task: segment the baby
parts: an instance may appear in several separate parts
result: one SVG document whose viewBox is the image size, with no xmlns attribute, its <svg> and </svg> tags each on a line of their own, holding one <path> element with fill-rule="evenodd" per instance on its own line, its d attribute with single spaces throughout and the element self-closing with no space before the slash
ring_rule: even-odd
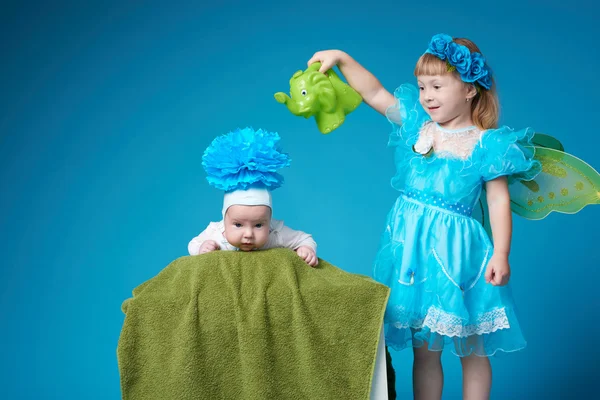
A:
<svg viewBox="0 0 600 400">
<path fill-rule="evenodd" d="M 278 134 L 261 130 L 255 131 L 249 128 L 244 128 L 216 138 L 206 150 L 203 157 L 203 165 L 208 175 L 207 179 L 211 185 L 225 191 L 222 213 L 224 220 L 210 223 L 205 230 L 189 242 L 188 249 L 190 255 L 198 255 L 217 250 L 232 250 L 249 251 L 273 248 L 291 248 L 310 266 L 316 266 L 318 262 L 316 251 L 317 246 L 311 235 L 301 231 L 294 230 L 284 225 L 283 221 L 272 219 L 272 200 L 271 191 L 282 185 L 283 177 L 275 172 L 279 168 L 289 165 L 290 161 L 287 155 L 280 152 L 274 145 L 280 140 Z"/>
<path fill-rule="evenodd" d="M 316 251 L 317 246 L 311 235 L 303 232 L 294 230 L 284 225 L 283 221 L 272 219 L 271 193 L 265 189 L 250 188 L 246 190 L 240 190 L 225 194 L 223 210 L 224 220 L 217 222 L 211 222 L 205 230 L 189 242 L 188 249 L 190 255 L 197 255 L 216 250 L 234 250 L 249 251 L 281 247 L 293 249 L 309 266 L 316 266 L 318 262 Z"/>
</svg>

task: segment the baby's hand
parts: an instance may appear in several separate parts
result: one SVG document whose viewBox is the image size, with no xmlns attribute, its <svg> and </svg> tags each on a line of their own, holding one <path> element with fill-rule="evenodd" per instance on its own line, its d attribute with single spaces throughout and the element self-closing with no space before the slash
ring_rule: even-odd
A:
<svg viewBox="0 0 600 400">
<path fill-rule="evenodd" d="M 344 54 L 341 50 L 326 50 L 316 52 L 307 63 L 309 66 L 315 62 L 320 62 L 321 64 L 319 71 L 320 72 L 324 73 L 339 63 Z"/>
<path fill-rule="evenodd" d="M 305 246 L 301 246 L 295 250 L 298 255 L 309 265 L 314 267 L 318 265 L 318 259 L 315 252 L 311 247 Z"/>
<path fill-rule="evenodd" d="M 220 246 L 215 241 L 211 240 L 207 240 L 202 243 L 202 244 L 199 250 L 199 254 L 202 254 L 214 251 L 220 249 Z"/>
</svg>

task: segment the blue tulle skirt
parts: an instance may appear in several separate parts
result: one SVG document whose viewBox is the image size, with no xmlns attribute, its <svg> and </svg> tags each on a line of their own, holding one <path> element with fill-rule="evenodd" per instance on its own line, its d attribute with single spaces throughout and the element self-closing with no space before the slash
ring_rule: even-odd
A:
<svg viewBox="0 0 600 400">
<path fill-rule="evenodd" d="M 422 199 L 423 192 L 402 192 L 388 216 L 380 247 L 374 265 L 374 278 L 392 289 L 385 316 L 386 344 L 397 350 L 409 347 L 421 347 L 426 343 L 429 350 L 440 351 L 447 346 L 455 354 L 462 357 L 474 354 L 480 356 L 490 356 L 499 351 L 509 352 L 521 349 L 526 346 L 515 312 L 515 306 L 509 286 L 493 286 L 485 281 L 485 270 L 493 252 L 492 243 L 480 223 L 461 210 L 440 207 Z"/>
</svg>

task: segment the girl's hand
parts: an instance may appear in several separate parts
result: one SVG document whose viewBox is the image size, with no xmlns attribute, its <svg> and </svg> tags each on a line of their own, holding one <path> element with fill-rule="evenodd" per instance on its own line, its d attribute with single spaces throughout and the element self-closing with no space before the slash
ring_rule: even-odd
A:
<svg viewBox="0 0 600 400">
<path fill-rule="evenodd" d="M 325 50 L 323 51 L 319 51 L 314 54 L 308 62 L 308 67 L 315 62 L 320 62 L 321 66 L 318 72 L 324 73 L 333 67 L 338 64 L 345 54 L 342 50 Z"/>
<path fill-rule="evenodd" d="M 507 254 L 498 254 L 494 253 L 488 264 L 485 276 L 486 283 L 490 283 L 495 286 L 503 286 L 507 284 L 509 280 L 511 273 Z"/>
<path fill-rule="evenodd" d="M 309 265 L 313 267 L 317 266 L 318 264 L 318 259 L 315 252 L 311 247 L 305 246 L 301 246 L 295 250 L 298 255 L 299 256 Z"/>
<path fill-rule="evenodd" d="M 220 249 L 220 246 L 213 240 L 207 240 L 202 243 L 202 244 L 199 250 L 199 254 L 202 254 L 214 251 Z"/>
</svg>

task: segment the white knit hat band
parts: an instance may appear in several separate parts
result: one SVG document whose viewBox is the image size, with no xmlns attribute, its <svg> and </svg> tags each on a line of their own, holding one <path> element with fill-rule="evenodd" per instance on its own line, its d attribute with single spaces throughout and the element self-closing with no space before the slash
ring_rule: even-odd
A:
<svg viewBox="0 0 600 400">
<path fill-rule="evenodd" d="M 238 190 L 225 193 L 224 198 L 224 202 L 222 212 L 223 216 L 224 216 L 228 208 L 234 205 L 263 205 L 272 208 L 272 199 L 270 191 L 265 189 L 250 188 L 245 190 Z"/>
</svg>

